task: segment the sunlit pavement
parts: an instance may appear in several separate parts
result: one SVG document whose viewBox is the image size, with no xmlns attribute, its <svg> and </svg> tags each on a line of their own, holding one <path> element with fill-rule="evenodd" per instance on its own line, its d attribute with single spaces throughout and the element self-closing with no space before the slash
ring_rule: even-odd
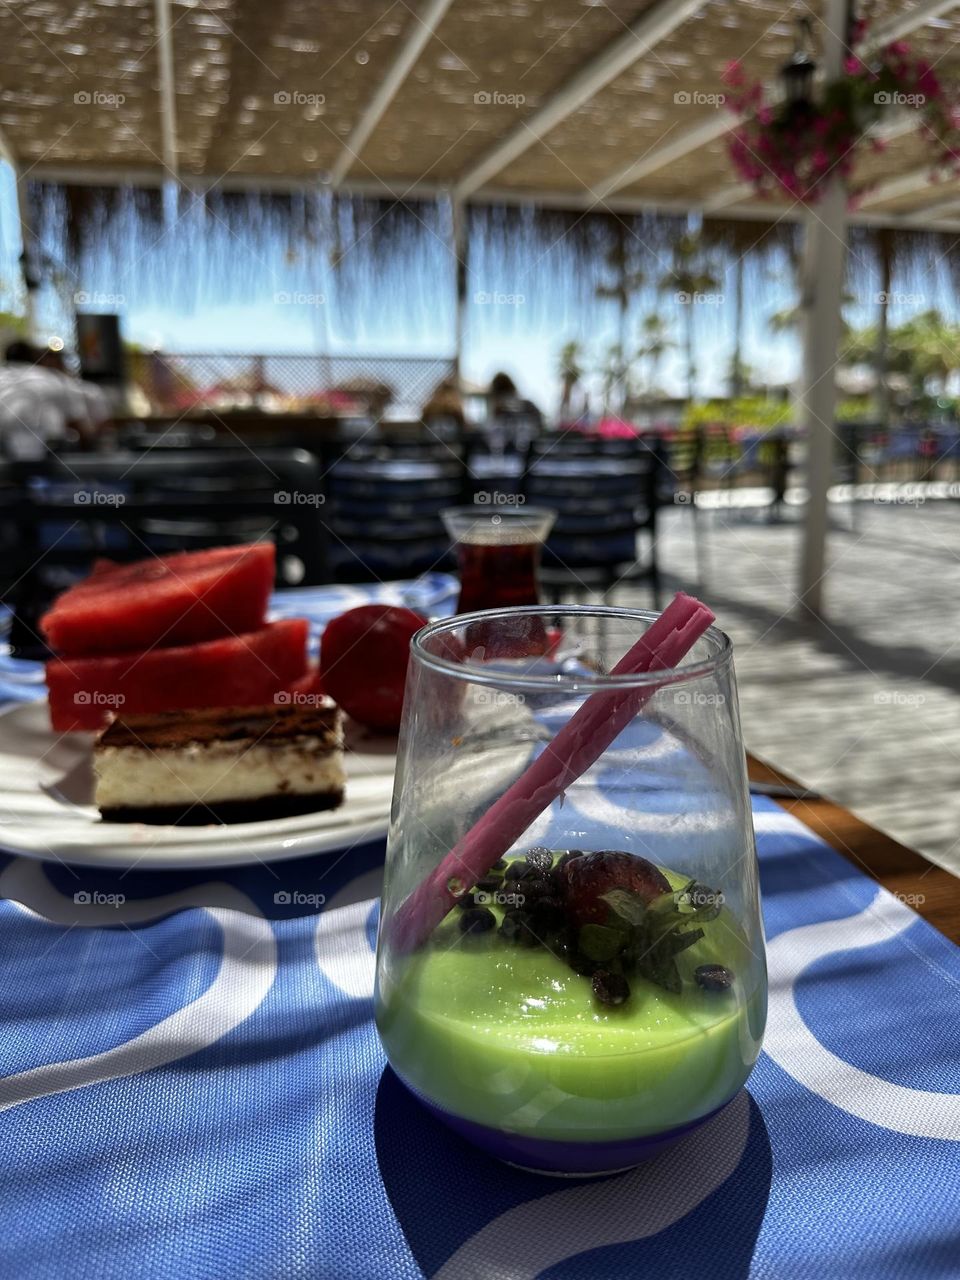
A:
<svg viewBox="0 0 960 1280">
<path fill-rule="evenodd" d="M 683 587 L 701 594 L 734 639 L 745 737 L 749 749 L 959 874 L 960 870 L 960 504 L 951 500 L 892 501 L 888 494 L 875 501 L 831 505 L 830 569 L 825 585 L 826 623 L 819 625 L 798 615 L 795 591 L 800 544 L 799 509 L 787 509 L 781 523 L 771 523 L 763 510 L 666 510 L 662 523 L 661 560 L 669 588 Z M 649 603 L 648 591 L 617 591 L 616 603 Z M 694 520 L 699 528 L 700 555 L 695 551 Z"/>
</svg>

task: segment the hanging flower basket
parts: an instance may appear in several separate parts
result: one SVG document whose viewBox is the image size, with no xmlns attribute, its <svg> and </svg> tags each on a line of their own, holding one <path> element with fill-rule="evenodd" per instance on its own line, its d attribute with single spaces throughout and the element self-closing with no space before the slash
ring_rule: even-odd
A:
<svg viewBox="0 0 960 1280">
<path fill-rule="evenodd" d="M 734 62 L 726 69 L 727 104 L 742 120 L 729 138 L 729 154 L 739 175 L 761 198 L 784 192 L 794 199 L 811 205 L 821 197 L 830 179 L 849 177 L 861 147 L 883 150 L 883 140 L 866 136 L 871 127 L 895 112 L 912 111 L 917 115 L 918 132 L 928 152 L 932 178 L 960 170 L 960 117 L 953 93 L 947 93 L 930 64 L 914 54 L 908 44 L 900 40 L 879 51 L 868 64 L 853 56 L 846 60 L 843 76 L 825 85 L 816 100 L 795 92 L 798 70 L 804 70 L 808 84 L 813 78 L 814 63 L 798 55 L 784 68 L 785 100 L 772 104 L 766 99 L 762 83 L 748 81 L 741 64 Z M 862 24 L 853 39 L 863 40 Z"/>
</svg>

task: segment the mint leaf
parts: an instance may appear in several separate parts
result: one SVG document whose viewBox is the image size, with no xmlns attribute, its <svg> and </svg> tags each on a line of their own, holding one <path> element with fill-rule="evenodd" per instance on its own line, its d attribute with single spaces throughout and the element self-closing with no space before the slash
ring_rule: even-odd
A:
<svg viewBox="0 0 960 1280">
<path fill-rule="evenodd" d="M 638 895 L 622 889 L 614 889 L 606 894 L 602 895 L 600 900 L 606 902 L 613 913 L 631 927 L 635 927 L 641 924 L 646 910 L 645 903 Z"/>
</svg>

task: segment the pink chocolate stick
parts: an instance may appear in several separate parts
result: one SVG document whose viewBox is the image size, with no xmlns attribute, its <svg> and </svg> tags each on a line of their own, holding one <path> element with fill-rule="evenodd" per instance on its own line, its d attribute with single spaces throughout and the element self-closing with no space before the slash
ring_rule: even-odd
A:
<svg viewBox="0 0 960 1280">
<path fill-rule="evenodd" d="M 662 685 L 654 684 L 631 688 L 597 691 L 586 700 L 549 745 L 464 836 L 400 906 L 391 926 L 392 944 L 404 952 L 422 944 L 467 888 L 477 882 L 529 827 L 537 817 L 597 760 Z M 612 675 L 632 674 L 674 668 L 714 620 L 714 614 L 702 603 L 679 592 L 668 607 L 614 667 Z"/>
</svg>

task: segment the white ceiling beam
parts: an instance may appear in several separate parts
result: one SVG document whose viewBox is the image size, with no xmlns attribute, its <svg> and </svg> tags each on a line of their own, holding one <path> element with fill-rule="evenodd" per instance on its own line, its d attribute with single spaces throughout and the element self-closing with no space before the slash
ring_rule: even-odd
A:
<svg viewBox="0 0 960 1280">
<path fill-rule="evenodd" d="M 178 146 L 173 45 L 170 0 L 155 0 L 155 14 L 159 67 L 162 156 L 163 162 L 173 178 L 177 177 L 179 166 L 179 150 Z"/>
<path fill-rule="evenodd" d="M 871 53 L 910 34 L 921 27 L 937 19 L 957 6 L 958 0 L 922 0 L 913 8 L 878 25 L 874 31 L 868 31 L 865 39 L 858 44 L 856 52 L 862 55 Z"/>
<path fill-rule="evenodd" d="M 924 227 L 931 221 L 950 217 L 954 215 L 960 215 L 960 193 L 955 192 L 953 196 L 947 197 L 927 206 L 925 210 L 919 210 L 901 215 L 905 223 L 909 224 L 915 227 Z"/>
<path fill-rule="evenodd" d="M 470 196 L 604 88 L 703 7 L 707 0 L 661 0 L 633 22 L 625 32 L 589 61 L 540 107 L 495 144 L 480 161 L 462 175 L 454 188 L 455 197 L 462 200 Z"/>
<path fill-rule="evenodd" d="M 732 113 L 718 109 L 715 116 L 694 126 L 626 166 L 616 171 L 603 181 L 593 184 L 596 194 L 602 199 L 638 182 L 651 174 L 724 136 L 737 127 L 737 120 Z M 858 53 L 865 54 L 901 38 L 957 6 L 960 0 L 922 0 L 912 10 L 878 26 L 857 48 Z M 775 93 L 770 96 L 775 100 L 779 96 Z"/>
<path fill-rule="evenodd" d="M 865 190 L 858 200 L 860 209 L 869 209 L 892 200 L 937 186 L 931 179 L 931 167 L 928 165 L 893 177 Z"/>
<path fill-rule="evenodd" d="M 393 62 L 348 137 L 330 170 L 329 183 L 334 189 L 339 187 L 395 96 L 405 81 L 451 5 L 452 0 L 427 0 L 421 14 L 411 14 L 410 28 Z"/>
</svg>

